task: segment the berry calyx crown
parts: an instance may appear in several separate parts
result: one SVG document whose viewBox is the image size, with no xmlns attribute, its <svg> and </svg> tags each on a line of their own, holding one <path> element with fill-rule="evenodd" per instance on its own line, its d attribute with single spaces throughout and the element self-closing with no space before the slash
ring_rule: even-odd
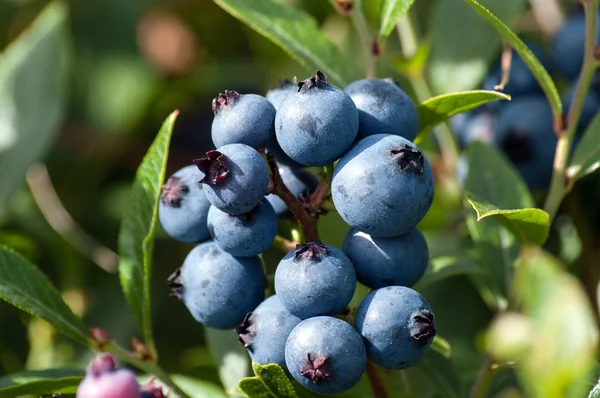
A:
<svg viewBox="0 0 600 398">
<path fill-rule="evenodd" d="M 294 251 L 293 257 L 295 261 L 302 260 L 312 260 L 316 261 L 320 260 L 330 252 L 327 246 L 320 242 L 308 242 L 304 244 L 298 244 Z"/>
<path fill-rule="evenodd" d="M 424 158 L 422 153 L 417 149 L 407 144 L 401 144 L 398 149 L 392 149 L 391 153 L 393 156 L 396 163 L 400 166 L 401 170 L 414 173 L 422 176 L 424 169 Z"/>
<path fill-rule="evenodd" d="M 225 90 L 225 93 L 220 93 L 213 99 L 212 104 L 212 112 L 216 115 L 221 111 L 227 107 L 232 105 L 240 98 L 240 94 L 233 90 Z"/>
<path fill-rule="evenodd" d="M 325 74 L 318 70 L 317 69 L 316 75 L 302 81 L 298 81 L 296 76 L 293 80 L 294 90 L 297 92 L 304 93 L 314 88 L 323 88 L 328 85 L 327 78 Z"/>
<path fill-rule="evenodd" d="M 165 205 L 167 205 L 172 207 L 179 208 L 183 200 L 183 197 L 189 193 L 189 187 L 181 182 L 181 178 L 176 176 L 171 176 L 163 186 L 162 185 L 161 202 Z"/>
<path fill-rule="evenodd" d="M 226 165 L 226 158 L 222 153 L 217 150 L 212 150 L 207 152 L 205 157 L 193 160 L 194 163 L 205 176 L 198 182 L 209 185 L 216 185 L 223 181 L 227 178 L 229 171 Z"/>
<path fill-rule="evenodd" d="M 430 311 L 424 309 L 413 315 L 412 319 L 411 336 L 417 345 L 424 346 L 436 335 L 435 320 L 434 314 Z"/>
</svg>

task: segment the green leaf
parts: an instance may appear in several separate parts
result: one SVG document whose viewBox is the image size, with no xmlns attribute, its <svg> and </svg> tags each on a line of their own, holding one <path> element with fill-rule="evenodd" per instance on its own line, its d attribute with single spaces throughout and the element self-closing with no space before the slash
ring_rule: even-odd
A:
<svg viewBox="0 0 600 398">
<path fill-rule="evenodd" d="M 381 5 L 380 22 L 380 28 L 379 35 L 382 37 L 387 37 L 390 35 L 399 19 L 408 12 L 414 1 L 415 0 L 383 0 Z"/>
<path fill-rule="evenodd" d="M 465 256 L 461 257 L 445 256 L 431 259 L 427 269 L 425 273 L 421 279 L 413 288 L 417 290 L 421 290 L 431 285 L 439 282 L 447 278 L 458 275 L 471 274 L 483 274 L 482 268 Z"/>
<path fill-rule="evenodd" d="M 230 394 L 237 388 L 240 379 L 250 376 L 252 374 L 251 363 L 249 356 L 246 350 L 238 341 L 237 335 L 232 330 L 218 330 L 210 328 L 205 328 L 204 330 L 207 343 L 217 368 L 222 383 L 227 393 Z"/>
<path fill-rule="evenodd" d="M 434 339 L 430 348 L 441 355 L 446 358 L 450 358 L 451 356 L 451 346 L 449 342 L 445 339 L 440 336 L 436 335 Z"/>
<path fill-rule="evenodd" d="M 0 298 L 22 310 L 46 321 L 62 333 L 78 342 L 89 346 L 93 345 L 88 330 L 83 323 L 71 310 L 62 299 L 60 294 L 42 272 L 18 254 L 7 247 L 0 246 Z"/>
<path fill-rule="evenodd" d="M 253 369 L 256 377 L 244 378 L 239 382 L 239 386 L 242 391 L 247 394 L 249 398 L 297 398 L 297 395 L 291 383 L 286 376 L 284 370 L 277 364 L 261 365 L 253 363 Z"/>
<path fill-rule="evenodd" d="M 598 113 L 590 124 L 577 147 L 576 148 L 570 166 L 567 170 L 567 174 L 572 180 L 577 180 L 587 175 L 592 173 L 600 168 L 600 113 Z"/>
<path fill-rule="evenodd" d="M 5 212 L 7 204 L 15 191 L 24 183 L 27 169 L 45 154 L 59 128 L 65 108 L 67 73 L 69 62 L 68 39 L 66 27 L 67 9 L 63 3 L 53 2 L 46 7 L 27 30 L 22 33 L 0 56 L 0 213 Z"/>
<path fill-rule="evenodd" d="M 531 319 L 535 333 L 530 338 L 530 346 L 527 351 L 519 360 L 518 370 L 524 383 L 534 396 L 552 398 L 585 396 L 589 390 L 591 375 L 596 363 L 595 356 L 598 346 L 598 329 L 590 302 L 580 282 L 566 271 L 564 265 L 551 255 L 539 249 L 531 249 L 526 251 L 519 265 L 515 281 L 515 292 L 518 307 Z"/>
<path fill-rule="evenodd" d="M 138 169 L 129 198 L 125 206 L 125 211 L 121 226 L 119 237 L 119 253 L 120 257 L 119 272 L 122 287 L 126 297 L 134 313 L 138 326 L 147 345 L 153 349 L 153 342 L 151 314 L 150 283 L 155 230 L 157 221 L 157 211 L 161 185 L 165 178 L 168 150 L 174 124 L 179 111 L 174 111 L 165 121 Z"/>
<path fill-rule="evenodd" d="M 555 120 L 562 120 L 562 102 L 560 96 L 552 78 L 543 66 L 526 45 L 515 33 L 489 10 L 475 0 L 465 0 L 469 5 L 491 24 L 514 49 L 519 55 L 537 79 L 549 102 L 553 112 Z"/>
<path fill-rule="evenodd" d="M 466 192 L 465 196 L 477 214 L 477 222 L 487 217 L 494 217 L 504 226 L 514 234 L 520 243 L 527 244 L 542 245 L 546 240 L 549 234 L 550 223 L 548 213 L 540 209 L 535 208 L 517 209 L 501 209 L 471 193 Z"/>
<path fill-rule="evenodd" d="M 420 118 L 420 130 L 419 135 L 423 134 L 429 131 L 436 125 L 444 121 L 457 114 L 465 112 L 491 101 L 502 100 L 510 100 L 511 96 L 495 91 L 476 90 L 470 91 L 446 94 L 431 98 L 422 103 L 417 106 Z"/>
<path fill-rule="evenodd" d="M 335 46 L 321 31 L 314 18 L 303 11 L 295 9 L 272 0 L 251 1 L 243 0 L 215 0 L 215 3 L 236 18 L 240 20 L 279 46 L 303 66 L 312 72 L 318 69 L 324 72 L 330 80 L 334 81 L 339 85 L 344 86 L 354 79 L 348 67 L 349 63 Z"/>
<path fill-rule="evenodd" d="M 501 37 L 495 29 L 477 14 L 473 12 L 463 0 L 443 0 L 431 4 L 433 8 L 433 16 L 430 26 L 436 27 L 432 30 L 432 48 L 428 70 L 428 74 L 434 90 L 438 94 L 468 90 L 480 87 L 480 82 L 487 76 L 491 63 L 497 58 L 501 48 Z M 485 5 L 504 21 L 515 21 L 528 4 L 528 0 L 511 0 L 507 1 L 489 0 L 482 0 L 481 3 Z"/>
<path fill-rule="evenodd" d="M 53 369 L 25 371 L 7 375 L 0 378 L 0 396 L 9 396 L 36 395 L 58 393 L 74 393 L 85 374 L 85 370 L 74 368 L 59 368 Z"/>
<path fill-rule="evenodd" d="M 227 395 L 216 385 L 207 381 L 181 375 L 171 375 L 171 377 L 176 384 L 191 397 L 196 398 L 225 398 Z M 160 381 L 155 379 L 155 383 Z"/>
</svg>

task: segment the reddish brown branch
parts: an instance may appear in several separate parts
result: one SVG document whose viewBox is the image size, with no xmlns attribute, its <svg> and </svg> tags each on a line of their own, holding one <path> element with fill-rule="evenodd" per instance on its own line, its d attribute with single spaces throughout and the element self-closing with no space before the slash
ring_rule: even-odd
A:
<svg viewBox="0 0 600 398">
<path fill-rule="evenodd" d="M 375 398 L 388 398 L 389 396 L 388 392 L 384 384 L 384 380 L 383 376 L 382 369 L 376 367 L 371 361 L 367 361 L 366 370 L 369 382 Z"/>
</svg>

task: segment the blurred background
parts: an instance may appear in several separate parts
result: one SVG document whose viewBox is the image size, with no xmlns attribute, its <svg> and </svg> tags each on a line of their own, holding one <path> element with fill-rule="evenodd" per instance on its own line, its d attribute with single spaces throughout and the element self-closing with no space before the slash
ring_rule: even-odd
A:
<svg viewBox="0 0 600 398">
<path fill-rule="evenodd" d="M 165 117 L 175 109 L 182 111 L 174 130 L 167 175 L 211 149 L 210 128 L 212 120 L 211 99 L 226 89 L 261 94 L 284 78 L 306 78 L 315 72 L 298 64 L 283 50 L 232 17 L 210 0 L 71 0 L 54 6 L 68 10 L 67 18 L 53 42 L 37 42 L 48 52 L 26 62 L 27 74 L 15 77 L 11 83 L 24 86 L 21 104 L 32 104 L 23 135 L 13 138 L 4 126 L 12 109 L 1 102 L 9 84 L 0 74 L 0 242 L 15 248 L 45 272 L 86 325 L 106 329 L 119 342 L 128 347 L 137 330 L 115 273 L 117 237 L 122 212 L 135 171 Z M 427 75 L 434 94 L 480 87 L 489 68 L 499 57 L 502 42 L 496 33 L 460 0 L 416 1 L 411 13 L 428 52 Z M 169 371 L 220 383 L 203 329 L 177 300 L 168 297 L 166 278 L 179 266 L 192 246 L 177 243 L 159 231 L 156 242 L 153 292 L 155 332 L 162 365 Z M 460 377 L 445 381 L 467 387 L 475 378 L 483 355 L 480 350 L 481 334 L 493 315 L 465 276 L 454 276 L 422 291 L 438 315 L 439 333 L 452 344 L 451 362 Z M 93 353 L 54 332 L 48 325 L 0 301 L 0 376 L 19 370 L 86 364 Z M 487 0 L 485 4 L 518 32 L 543 45 L 562 22 L 553 0 Z M 465 234 L 461 211 L 461 201 L 439 186 L 434 207 L 420 227 L 428 238 L 432 258 L 460 251 Z M 338 13 L 326 0 L 279 0 L 289 6 L 307 11 L 350 61 L 349 67 L 356 78 L 364 76 L 364 57 L 356 55 L 361 45 L 350 20 Z M 39 0 L 0 0 L 0 49 L 8 49 L 49 2 Z M 379 62 L 379 77 L 393 76 L 418 100 L 407 79 L 416 70 L 403 59 L 398 36 L 392 35 L 385 48 L 385 61 Z M 323 218 L 321 226 L 324 241 L 340 246 L 347 229 L 334 213 Z M 363 6 L 369 28 L 375 33 L 380 0 L 365 0 Z M 510 369 L 494 380 L 498 390 L 516 382 Z M 558 5 L 566 12 L 577 12 L 577 2 L 566 0 Z M 431 138 L 424 144 L 435 167 L 435 142 Z M 273 263 L 282 255 L 275 251 L 265 257 Z"/>
</svg>

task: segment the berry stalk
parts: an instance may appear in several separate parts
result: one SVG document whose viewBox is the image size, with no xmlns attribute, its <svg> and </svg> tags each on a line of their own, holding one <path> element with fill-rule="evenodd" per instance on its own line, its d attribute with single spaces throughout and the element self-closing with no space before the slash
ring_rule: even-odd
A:
<svg viewBox="0 0 600 398">
<path fill-rule="evenodd" d="M 559 134 L 555 155 L 551 186 L 543 209 L 550 215 L 550 221 L 554 219 L 564 196 L 572 189 L 574 182 L 567 177 L 566 173 L 573 140 L 582 111 L 586 96 L 596 70 L 600 65 L 599 61 L 596 57 L 596 37 L 597 11 L 600 0 L 582 0 L 586 23 L 586 31 L 584 61 L 580 74 L 571 108 L 567 117 L 567 129 Z"/>
</svg>

